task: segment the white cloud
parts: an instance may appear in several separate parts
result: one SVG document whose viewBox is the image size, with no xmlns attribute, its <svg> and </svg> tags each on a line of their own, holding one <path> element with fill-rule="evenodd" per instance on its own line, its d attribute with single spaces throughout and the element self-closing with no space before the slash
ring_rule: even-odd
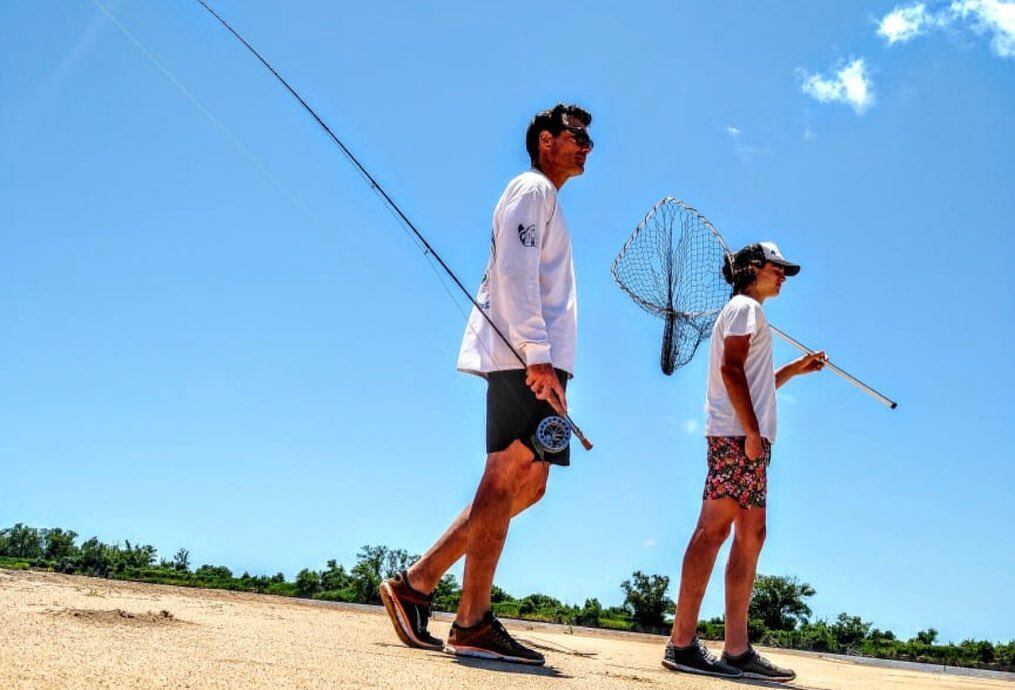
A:
<svg viewBox="0 0 1015 690">
<path fill-rule="evenodd" d="M 833 76 L 829 77 L 801 72 L 803 78 L 802 91 L 822 103 L 842 103 L 850 105 L 858 115 L 861 115 L 874 104 L 873 84 L 863 58 L 857 58 L 837 71 Z"/>
<path fill-rule="evenodd" d="M 991 35 L 991 46 L 995 54 L 1001 57 L 1015 57 L 1015 2 L 1003 2 L 999 0 L 955 0 L 950 7 L 950 11 L 957 17 L 971 21 L 971 28 L 978 33 Z"/>
<path fill-rule="evenodd" d="M 686 419 L 682 424 L 682 428 L 686 434 L 693 434 L 698 428 L 699 423 L 697 419 Z"/>
<path fill-rule="evenodd" d="M 776 396 L 779 401 L 784 402 L 790 404 L 795 404 L 798 402 L 796 397 L 787 393 L 781 392 L 777 392 Z"/>
<path fill-rule="evenodd" d="M 947 5 L 939 3 L 940 10 L 929 11 L 923 2 L 897 7 L 878 21 L 878 33 L 890 44 L 908 41 L 935 28 L 943 29 L 962 24 L 977 34 L 990 36 L 992 52 L 1001 57 L 1015 57 L 1015 0 L 953 0 Z"/>
<path fill-rule="evenodd" d="M 889 44 L 908 41 L 924 32 L 935 20 L 927 11 L 924 3 L 917 3 L 906 7 L 897 7 L 880 21 L 877 33 L 885 38 Z"/>
<path fill-rule="evenodd" d="M 743 132 L 740 128 L 731 125 L 724 128 L 729 136 L 735 153 L 744 163 L 750 164 L 760 156 L 773 156 L 773 151 L 769 145 L 760 146 L 744 141 Z"/>
<path fill-rule="evenodd" d="M 651 548 L 657 546 L 658 542 L 654 539 L 651 538 L 647 539 L 643 542 L 643 547 Z"/>
<path fill-rule="evenodd" d="M 810 109 L 806 109 L 804 116 L 804 127 L 802 137 L 803 142 L 808 143 L 813 141 L 817 138 L 817 133 L 812 125 Z"/>
</svg>

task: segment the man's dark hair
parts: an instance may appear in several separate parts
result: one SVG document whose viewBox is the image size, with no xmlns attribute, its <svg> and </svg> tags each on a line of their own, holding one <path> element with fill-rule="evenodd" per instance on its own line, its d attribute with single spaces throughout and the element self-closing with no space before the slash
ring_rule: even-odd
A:
<svg viewBox="0 0 1015 690">
<path fill-rule="evenodd" d="M 591 114 L 577 105 L 559 103 L 551 109 L 545 110 L 536 114 L 533 118 L 526 132 L 526 148 L 533 166 L 538 162 L 538 146 L 539 136 L 542 131 L 549 131 L 555 138 L 564 128 L 564 116 L 578 120 L 587 127 L 591 124 L 592 118 Z"/>
<path fill-rule="evenodd" d="M 754 282 L 758 269 L 764 266 L 765 262 L 764 251 L 760 244 L 751 244 L 734 253 L 731 264 L 728 260 L 723 266 L 723 276 L 727 283 L 732 285 L 732 296 L 741 294 Z"/>
</svg>

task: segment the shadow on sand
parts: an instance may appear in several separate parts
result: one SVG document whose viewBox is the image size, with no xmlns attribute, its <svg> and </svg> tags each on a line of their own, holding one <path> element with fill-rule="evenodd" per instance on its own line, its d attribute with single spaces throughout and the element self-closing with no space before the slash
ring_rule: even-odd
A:
<svg viewBox="0 0 1015 690">
<path fill-rule="evenodd" d="M 426 655 L 431 658 L 447 660 L 462 666 L 484 670 L 504 672 L 555 678 L 572 678 L 551 666 L 537 666 L 475 658 L 451 656 L 438 651 L 427 651 Z M 375 642 L 376 647 L 406 649 L 405 645 L 396 643 Z"/>
<path fill-rule="evenodd" d="M 537 666 L 465 657 L 455 657 L 454 662 L 459 665 L 483 670 L 555 678 L 572 678 L 551 666 Z"/>
<path fill-rule="evenodd" d="M 793 682 L 783 682 L 769 681 L 757 679 L 740 678 L 736 679 L 729 679 L 730 682 L 742 685 L 769 688 L 787 688 L 791 690 L 814 690 L 810 686 L 800 685 Z"/>
</svg>

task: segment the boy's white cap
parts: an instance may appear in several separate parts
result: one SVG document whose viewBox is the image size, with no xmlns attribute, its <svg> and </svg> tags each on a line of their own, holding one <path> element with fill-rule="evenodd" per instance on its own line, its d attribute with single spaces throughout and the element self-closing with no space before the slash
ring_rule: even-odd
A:
<svg viewBox="0 0 1015 690">
<path fill-rule="evenodd" d="M 775 242 L 759 242 L 758 245 L 763 253 L 765 261 L 781 266 L 784 270 L 786 276 L 796 276 L 800 271 L 800 265 L 790 262 L 784 257 Z"/>
</svg>

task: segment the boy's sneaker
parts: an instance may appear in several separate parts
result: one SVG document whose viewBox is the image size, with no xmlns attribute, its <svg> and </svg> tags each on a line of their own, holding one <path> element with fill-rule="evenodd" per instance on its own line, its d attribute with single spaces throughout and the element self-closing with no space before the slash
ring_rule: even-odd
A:
<svg viewBox="0 0 1015 690">
<path fill-rule="evenodd" d="M 792 681 L 796 676 L 793 670 L 776 666 L 756 652 L 753 648 L 749 647 L 746 652 L 738 656 L 732 656 L 724 652 L 721 660 L 732 667 L 739 669 L 743 674 L 744 678 L 758 679 L 779 682 L 785 682 Z"/>
<path fill-rule="evenodd" d="M 662 663 L 664 667 L 671 670 L 706 675 L 730 678 L 738 678 L 743 676 L 742 671 L 726 663 L 715 656 L 699 639 L 695 638 L 690 646 L 681 648 L 667 643 Z"/>
<path fill-rule="evenodd" d="M 380 596 L 399 638 L 408 646 L 438 651 L 443 647 L 441 641 L 430 634 L 427 629 L 428 622 L 431 615 L 431 605 L 432 595 L 425 595 L 413 589 L 408 583 L 406 570 L 402 570 L 394 577 L 383 582 L 379 589 Z"/>
<path fill-rule="evenodd" d="M 468 628 L 453 624 L 444 647 L 446 653 L 462 657 L 470 657 L 533 665 L 542 665 L 546 662 L 542 654 L 526 647 L 514 640 L 499 621 L 488 611 L 481 622 Z"/>
</svg>

